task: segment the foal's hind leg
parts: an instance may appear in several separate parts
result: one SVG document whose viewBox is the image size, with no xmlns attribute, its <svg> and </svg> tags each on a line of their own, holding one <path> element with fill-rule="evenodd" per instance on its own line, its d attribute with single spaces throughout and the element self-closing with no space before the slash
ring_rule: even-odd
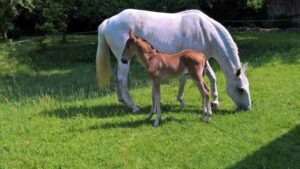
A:
<svg viewBox="0 0 300 169">
<path fill-rule="evenodd" d="M 217 110 L 219 109 L 218 92 L 216 82 L 216 76 L 208 61 L 206 61 L 206 66 L 205 73 L 208 77 L 210 81 L 211 86 L 212 100 L 211 105 L 213 109 Z"/>
<path fill-rule="evenodd" d="M 202 102 L 203 108 L 203 114 L 201 119 L 203 120 L 201 121 L 209 122 L 211 119 L 212 114 L 211 107 L 209 100 L 209 92 L 206 88 L 205 85 L 206 87 L 206 85 L 203 79 L 202 75 L 196 75 L 194 78 L 195 83 L 197 86 L 201 94 L 203 103 Z"/>
<path fill-rule="evenodd" d="M 181 106 L 181 107 L 185 107 L 186 105 L 183 98 L 183 94 L 185 85 L 188 78 L 188 74 L 186 73 L 182 75 L 181 76 L 179 80 L 179 87 L 177 97 L 177 101 L 179 101 Z"/>
</svg>

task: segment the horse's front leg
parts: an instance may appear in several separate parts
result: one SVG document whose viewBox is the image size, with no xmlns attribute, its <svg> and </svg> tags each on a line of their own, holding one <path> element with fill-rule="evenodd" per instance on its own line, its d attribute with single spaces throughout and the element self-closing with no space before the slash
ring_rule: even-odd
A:
<svg viewBox="0 0 300 169">
<path fill-rule="evenodd" d="M 179 80 L 179 87 L 177 97 L 177 101 L 180 103 L 181 107 L 185 107 L 186 106 L 183 95 L 185 85 L 188 78 L 188 73 L 186 73 L 182 75 L 181 76 Z"/>
<path fill-rule="evenodd" d="M 152 86 L 153 90 L 153 94 L 152 92 L 153 96 L 152 95 L 153 99 L 153 103 L 152 103 L 154 106 L 154 111 L 158 112 L 157 113 L 157 117 L 154 123 L 154 125 L 156 128 L 159 124 L 161 117 L 161 113 L 160 96 L 160 80 L 158 79 L 153 79 L 152 83 L 154 84 Z"/>
<path fill-rule="evenodd" d="M 210 81 L 211 87 L 212 100 L 211 105 L 212 109 L 216 110 L 220 109 L 219 108 L 218 93 L 216 80 L 216 76 L 208 61 L 206 63 L 206 67 L 205 72 L 208 77 Z"/>
<path fill-rule="evenodd" d="M 119 59 L 118 61 L 118 65 L 117 76 L 116 80 L 117 90 L 118 100 L 127 106 L 131 108 L 133 113 L 137 113 L 139 110 L 139 109 L 134 103 L 132 100 L 131 96 L 129 93 L 127 84 L 128 80 L 127 81 L 128 77 L 129 65 L 131 63 L 125 64 L 123 64 Z"/>
</svg>

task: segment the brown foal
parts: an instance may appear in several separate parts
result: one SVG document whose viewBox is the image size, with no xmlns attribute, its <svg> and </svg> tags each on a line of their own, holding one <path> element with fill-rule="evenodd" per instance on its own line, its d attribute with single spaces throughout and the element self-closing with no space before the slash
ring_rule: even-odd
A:
<svg viewBox="0 0 300 169">
<path fill-rule="evenodd" d="M 151 111 L 149 114 L 148 119 L 152 119 L 151 118 L 156 111 L 157 117 L 154 123 L 154 126 L 158 126 L 160 119 L 161 112 L 160 99 L 160 80 L 166 78 L 178 77 L 186 73 L 188 73 L 194 81 L 200 92 L 202 96 L 203 104 L 203 111 L 202 120 L 207 122 L 210 121 L 212 115 L 211 108 L 209 100 L 209 91 L 203 79 L 205 66 L 206 66 L 206 59 L 203 53 L 198 52 L 193 50 L 184 50 L 176 54 L 172 55 L 167 54 L 158 52 L 152 45 L 142 38 L 134 35 L 130 29 L 129 32 L 129 38 L 126 43 L 122 56 L 121 60 L 123 64 L 127 64 L 135 55 L 139 61 L 143 64 L 147 71 L 152 81 L 152 104 Z"/>
</svg>

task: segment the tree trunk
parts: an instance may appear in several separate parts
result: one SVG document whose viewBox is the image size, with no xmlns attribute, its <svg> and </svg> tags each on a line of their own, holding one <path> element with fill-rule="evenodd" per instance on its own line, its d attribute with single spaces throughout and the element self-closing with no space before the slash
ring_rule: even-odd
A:
<svg viewBox="0 0 300 169">
<path fill-rule="evenodd" d="M 1 34 L 3 34 L 3 38 L 6 42 L 8 40 L 7 31 L 5 31 Z"/>
<path fill-rule="evenodd" d="M 66 35 L 67 34 L 63 33 L 62 38 L 62 43 L 67 43 Z"/>
</svg>

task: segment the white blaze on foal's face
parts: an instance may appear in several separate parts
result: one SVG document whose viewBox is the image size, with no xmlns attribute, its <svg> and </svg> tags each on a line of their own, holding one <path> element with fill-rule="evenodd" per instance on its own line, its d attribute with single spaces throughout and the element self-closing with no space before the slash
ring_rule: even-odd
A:
<svg viewBox="0 0 300 169">
<path fill-rule="evenodd" d="M 227 87 L 227 92 L 229 96 L 230 96 L 237 106 L 238 109 L 241 110 L 250 110 L 251 108 L 251 100 L 250 96 L 249 83 L 247 78 L 245 74 L 245 72 L 247 68 L 247 64 L 246 62 L 241 68 L 236 71 L 235 77 L 228 82 Z"/>
</svg>

